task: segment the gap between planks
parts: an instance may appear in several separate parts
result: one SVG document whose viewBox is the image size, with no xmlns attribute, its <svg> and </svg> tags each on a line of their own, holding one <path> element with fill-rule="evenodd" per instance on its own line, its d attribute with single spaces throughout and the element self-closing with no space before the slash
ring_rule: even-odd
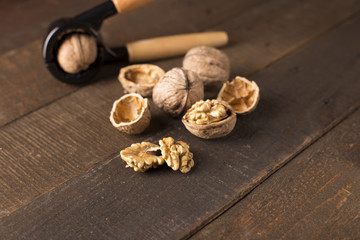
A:
<svg viewBox="0 0 360 240">
<path fill-rule="evenodd" d="M 296 190 L 293 192 L 301 195 L 300 205 L 306 205 L 301 201 L 308 202 L 314 202 L 313 195 L 323 192 L 322 199 L 321 204 L 328 202 L 331 198 L 324 199 L 324 189 L 333 189 L 334 199 L 341 193 L 345 194 L 344 198 L 340 199 L 336 206 L 336 211 L 346 202 L 347 198 L 351 193 L 346 189 L 357 182 L 351 177 L 344 177 L 342 173 L 344 169 L 337 171 L 331 171 L 337 167 L 329 165 L 328 161 L 333 164 L 339 164 L 347 170 L 350 166 L 345 160 L 356 161 L 359 155 L 354 153 L 359 135 L 351 126 L 356 123 L 360 115 L 359 107 L 342 121 L 335 126 L 320 139 L 313 144 L 285 166 L 274 173 L 272 177 L 262 183 L 256 188 L 243 197 L 243 202 L 238 202 L 237 205 L 229 209 L 205 227 L 190 237 L 190 239 L 206 239 L 213 234 L 217 236 L 222 235 L 223 231 L 227 234 L 224 238 L 237 239 L 244 238 L 262 234 L 262 238 L 267 239 L 281 239 L 289 239 L 284 237 L 294 229 L 298 223 L 308 216 L 322 218 L 322 216 L 313 215 L 319 205 L 309 209 L 300 207 L 290 210 L 298 204 L 291 202 L 297 199 L 297 195 L 289 198 L 283 197 L 292 187 Z M 351 236 L 340 235 L 329 237 L 337 239 L 339 238 L 353 239 L 360 234 L 357 228 L 348 229 Z M 355 220 L 360 220 L 360 216 L 356 211 L 359 207 L 359 202 L 354 200 L 360 196 L 356 196 L 352 198 L 352 212 L 355 212 L 355 219 L 349 219 L 350 221 Z M 285 219 L 287 214 L 293 217 L 290 221 L 293 225 L 290 230 L 283 221 L 275 226 L 271 225 L 280 218 Z M 293 210 L 301 211 L 305 210 L 305 215 L 299 219 L 288 212 Z M 281 183 L 288 181 L 289 176 L 296 172 L 294 180 L 306 179 L 300 182 L 292 181 L 288 185 Z M 272 216 L 266 216 L 264 209 L 275 209 L 279 210 L 281 206 L 281 212 L 273 211 Z M 312 169 L 314 168 L 319 180 L 312 179 L 313 175 L 304 173 Z M 343 182 L 341 186 L 330 186 L 337 177 L 337 182 Z M 341 147 L 337 146 L 339 139 L 333 137 L 343 137 L 341 143 Z M 328 235 L 324 237 L 324 233 L 322 237 L 312 237 L 315 239 L 329 239 Z M 325 221 L 321 220 L 316 224 L 330 225 Z M 299 236 L 305 239 L 302 231 L 298 231 L 297 239 Z M 239 230 L 234 226 L 245 226 L 249 221 L 249 225 Z M 317 152 L 321 154 L 315 160 L 312 156 Z M 334 150 L 329 153 L 327 147 L 331 149 L 334 144 Z M 322 178 L 330 172 L 330 175 L 325 180 Z M 320 173 L 316 172 L 324 167 L 324 172 Z M 260 206 L 265 208 L 261 210 L 254 206 Z M 332 210 L 332 208 L 325 210 L 325 214 Z M 284 232 L 278 232 L 280 225 Z M 312 163 L 311 159 L 317 162 L 320 160 L 317 164 Z M 267 203 L 267 197 L 273 198 Z M 314 187 L 315 182 L 322 182 Z M 307 200 L 307 193 L 312 200 Z M 254 205 L 253 209 L 249 210 L 250 205 Z M 284 187 L 276 186 L 276 182 Z M 272 191 L 277 193 L 272 197 Z M 355 147 L 350 153 L 347 151 Z M 335 228 L 342 228 L 338 224 Z M 244 216 L 239 215 L 245 211 Z M 353 170 L 359 172 L 359 168 Z M 267 217 L 266 221 L 261 217 Z M 273 219 L 269 224 L 269 218 Z M 349 131 L 353 131 L 348 134 L 345 134 Z M 348 218 L 346 215 L 341 218 Z M 359 128 L 358 123 L 355 128 Z M 332 214 L 328 219 L 332 219 Z M 351 225 L 356 226 L 356 222 Z M 333 224 L 330 228 L 334 228 Z M 288 188 L 284 190 L 281 188 Z M 347 155 L 350 154 L 351 158 Z M 334 159 L 330 161 L 328 159 Z M 346 182 L 338 179 L 342 179 Z M 338 222 L 340 224 L 344 222 Z"/>
<path fill-rule="evenodd" d="M 326 129 L 326 126 L 330 126 L 335 123 L 336 125 L 337 120 L 345 115 L 344 114 L 343 112 L 342 114 L 339 114 L 341 115 L 331 121 L 332 122 L 328 124 L 330 125 L 325 125 L 325 128 L 322 129 Z M 315 134 L 318 133 L 319 135 L 319 131 L 316 131 L 310 135 L 314 135 L 315 132 Z M 352 104 L 352 108 L 354 108 L 354 105 L 358 106 L 356 105 L 358 105 L 358 101 L 356 104 L 353 105 Z M 310 142 L 306 141 L 306 138 L 304 143 L 307 144 Z M 350 108 L 351 110 L 351 106 L 348 110 L 348 112 Z M 278 165 L 280 164 L 276 165 L 274 166 L 280 166 Z M 345 114 L 346 116 L 346 112 L 345 110 Z M 295 150 L 296 152 L 296 149 Z"/>
<path fill-rule="evenodd" d="M 305 143 L 304 147 L 299 149 L 292 155 L 282 164 L 274 167 L 272 172 L 267 176 L 261 179 L 255 184 L 247 191 L 239 193 L 237 199 L 230 203 L 222 209 L 216 214 L 201 226 L 182 238 L 183 239 L 190 239 L 199 232 L 206 227 L 210 225 L 215 221 L 222 217 L 225 213 L 229 211 L 237 204 L 248 196 L 259 187 L 264 184 L 266 184 L 269 179 L 275 174 L 285 167 L 296 158 L 304 152 L 310 147 L 319 142 L 319 140 L 327 135 L 337 127 L 348 119 L 352 117 L 359 109 L 360 102 L 354 106 L 345 114 L 344 118 L 338 118 L 334 123 L 334 125 L 330 125 L 320 134 L 309 141 L 308 140 L 304 141 Z"/>
</svg>

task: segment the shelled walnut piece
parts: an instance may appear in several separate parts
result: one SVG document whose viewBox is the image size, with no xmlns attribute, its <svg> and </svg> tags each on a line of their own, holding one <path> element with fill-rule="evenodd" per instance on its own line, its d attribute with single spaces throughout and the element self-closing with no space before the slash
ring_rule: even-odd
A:
<svg viewBox="0 0 360 240">
<path fill-rule="evenodd" d="M 137 172 L 144 172 L 150 168 L 155 168 L 161 165 L 165 162 L 162 156 L 156 155 L 160 152 L 160 148 L 158 145 L 147 142 L 143 142 L 139 143 L 136 143 L 125 149 L 120 152 L 121 158 L 127 163 L 127 167 L 131 167 Z"/>
<path fill-rule="evenodd" d="M 76 33 L 77 34 L 72 34 L 67 37 L 62 43 L 59 48 L 57 55 L 57 59 L 60 66 L 64 71 L 71 74 L 75 74 L 87 69 L 93 63 L 94 63 L 97 57 L 97 46 L 95 38 L 86 34 L 80 33 L 82 34 Z"/>
<path fill-rule="evenodd" d="M 254 110 L 259 102 L 260 96 L 260 91 L 258 85 L 254 81 L 250 81 L 243 77 L 238 76 L 230 82 L 225 83 L 221 89 L 219 93 L 217 98 L 226 102 L 234 109 L 235 113 L 239 114 L 243 114 L 248 113 Z"/>
<path fill-rule="evenodd" d="M 126 67 L 121 68 L 118 78 L 124 89 L 131 93 L 138 93 L 144 97 L 152 96 L 152 90 L 155 85 L 165 73 L 163 69 L 155 65 L 149 64 L 137 64 L 135 65 L 130 65 Z"/>
<path fill-rule="evenodd" d="M 142 132 L 149 126 L 151 118 L 151 114 L 149 109 L 148 100 L 140 95 L 139 94 L 131 93 L 132 94 L 127 94 L 122 97 L 114 102 L 110 115 L 110 120 L 113 126 L 119 130 L 125 132 L 129 134 L 138 134 Z"/>
<path fill-rule="evenodd" d="M 160 146 L 147 142 L 133 144 L 129 147 L 125 149 L 120 152 L 121 158 L 127 163 L 127 167 L 132 167 L 136 171 L 144 172 L 145 171 L 152 167 L 155 168 L 165 163 L 175 171 L 179 170 L 183 173 L 189 172 L 194 165 L 193 154 L 189 150 L 189 145 L 184 142 L 180 141 L 174 143 L 174 139 L 170 137 L 166 137 L 159 141 Z"/>
<path fill-rule="evenodd" d="M 162 155 L 166 162 L 168 166 L 172 168 L 174 171 L 179 170 L 183 173 L 185 173 L 189 172 L 192 167 L 194 166 L 193 155 L 189 150 L 189 145 L 182 141 L 178 141 L 174 144 L 174 139 L 170 137 L 163 139 L 159 141 L 162 154 Z"/>
<path fill-rule="evenodd" d="M 198 137 L 202 138 L 207 139 L 219 138 L 228 135 L 232 131 L 235 126 L 236 122 L 236 115 L 232 108 L 225 102 L 218 100 L 213 100 L 199 101 L 192 106 L 186 113 L 183 117 L 182 121 L 186 128 L 188 130 L 193 134 Z"/>
<path fill-rule="evenodd" d="M 225 106 L 216 100 L 209 100 L 209 99 L 205 101 L 201 100 L 195 103 L 188 112 L 186 118 L 188 119 L 189 123 L 201 125 L 209 124 L 211 123 L 220 121 L 228 116 Z"/>
</svg>

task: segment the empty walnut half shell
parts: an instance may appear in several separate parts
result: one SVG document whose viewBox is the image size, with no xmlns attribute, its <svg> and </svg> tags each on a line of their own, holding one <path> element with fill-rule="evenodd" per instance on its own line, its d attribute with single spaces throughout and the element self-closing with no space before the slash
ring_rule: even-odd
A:
<svg viewBox="0 0 360 240">
<path fill-rule="evenodd" d="M 114 102 L 111 112 L 110 116 L 110 120 L 113 126 L 119 130 L 125 132 L 129 134 L 138 134 L 144 131 L 150 124 L 151 114 L 149 109 L 148 100 L 140 95 L 139 94 L 131 93 L 132 94 L 127 94 L 122 97 Z"/>
<path fill-rule="evenodd" d="M 198 137 L 206 139 L 210 139 L 223 137 L 227 135 L 232 131 L 235 126 L 236 122 L 236 115 L 232 108 L 225 102 L 217 100 L 205 100 L 207 101 L 200 100 L 193 105 L 186 113 L 183 117 L 182 121 L 186 128 L 188 130 L 193 134 Z"/>
<path fill-rule="evenodd" d="M 138 93 L 144 97 L 151 96 L 153 88 L 160 78 L 165 74 L 164 70 L 159 67 L 155 65 L 149 64 L 135 64 L 137 65 L 132 65 L 122 68 L 121 69 L 118 78 L 124 89 L 131 93 Z"/>
<path fill-rule="evenodd" d="M 144 172 L 152 167 L 155 168 L 161 165 L 165 162 L 163 158 L 160 154 L 160 146 L 156 145 L 149 142 L 142 142 L 133 144 L 129 147 L 121 151 L 120 154 L 121 158 L 126 162 L 128 167 L 132 167 L 136 172 Z"/>
<path fill-rule="evenodd" d="M 243 77 L 238 76 L 230 82 L 225 83 L 222 87 L 219 93 L 217 98 L 228 103 L 233 109 L 237 114 L 244 114 L 253 111 L 256 107 L 260 98 L 259 89 L 258 85 L 254 81 L 250 81 Z"/>
</svg>

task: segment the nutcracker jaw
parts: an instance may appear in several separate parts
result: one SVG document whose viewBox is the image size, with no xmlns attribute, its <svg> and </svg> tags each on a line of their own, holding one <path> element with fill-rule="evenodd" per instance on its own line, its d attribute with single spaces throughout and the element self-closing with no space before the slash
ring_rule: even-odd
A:
<svg viewBox="0 0 360 240">
<path fill-rule="evenodd" d="M 43 58 L 46 66 L 52 75 L 61 81 L 76 84 L 88 81 L 94 77 L 100 70 L 105 58 L 111 59 L 114 61 L 118 59 L 117 51 L 121 54 L 124 50 L 121 51 L 116 49 L 113 50 L 106 48 L 102 42 L 98 32 L 102 24 L 103 20 L 117 13 L 117 11 L 112 1 L 107 1 L 89 10 L 84 12 L 73 18 L 59 19 L 51 24 L 43 45 Z M 86 34 L 92 37 L 96 40 L 97 50 L 97 57 L 94 63 L 91 64 L 88 69 L 75 74 L 71 74 L 64 71 L 60 66 L 57 59 L 57 55 L 59 48 L 66 37 L 72 34 L 80 34 Z M 124 58 L 123 53 L 120 57 Z"/>
</svg>

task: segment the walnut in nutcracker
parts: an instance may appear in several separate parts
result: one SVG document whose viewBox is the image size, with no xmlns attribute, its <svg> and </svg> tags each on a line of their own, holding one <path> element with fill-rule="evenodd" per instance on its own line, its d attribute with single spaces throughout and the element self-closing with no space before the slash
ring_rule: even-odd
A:
<svg viewBox="0 0 360 240">
<path fill-rule="evenodd" d="M 197 73 L 200 79 L 203 81 L 205 88 L 221 88 L 222 84 L 228 81 L 230 73 L 230 63 L 229 59 L 225 53 L 215 48 L 206 46 L 200 46 L 191 49 L 187 52 L 184 58 L 183 63 L 183 68 L 191 70 Z"/>
<path fill-rule="evenodd" d="M 96 41 L 93 37 L 86 34 L 78 33 L 76 34 L 72 34 L 67 37 L 62 43 L 59 48 L 57 55 L 57 59 L 60 66 L 64 71 L 71 74 L 75 74 L 87 69 L 93 63 L 94 63 L 97 57 L 97 46 Z"/>
<path fill-rule="evenodd" d="M 186 70 L 182 68 L 174 68 L 165 73 L 165 74 L 155 86 L 153 89 L 153 95 L 152 95 L 154 103 L 161 109 L 168 113 L 174 117 L 178 116 L 188 109 L 193 104 L 204 97 L 204 90 L 202 81 L 198 78 L 197 74 L 189 70 Z"/>
<path fill-rule="evenodd" d="M 211 139 L 223 137 L 227 135 L 232 131 L 235 126 L 237 118 L 235 113 L 231 107 L 225 102 L 218 100 L 212 99 L 214 100 L 199 101 L 194 104 L 186 113 L 183 117 L 182 121 L 188 131 L 198 137 L 206 139 Z"/>
</svg>

